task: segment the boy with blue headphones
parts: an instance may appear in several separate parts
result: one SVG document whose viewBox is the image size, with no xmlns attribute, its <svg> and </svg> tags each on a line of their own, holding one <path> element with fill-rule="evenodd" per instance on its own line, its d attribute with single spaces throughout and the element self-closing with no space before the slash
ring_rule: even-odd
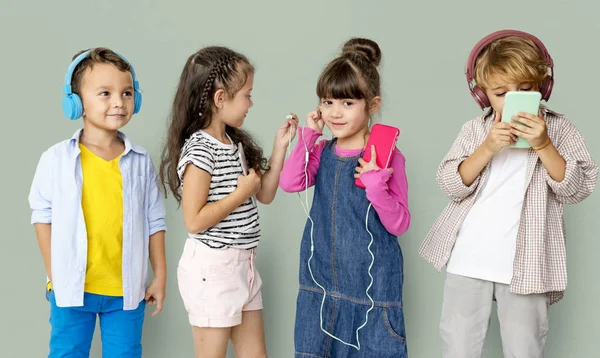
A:
<svg viewBox="0 0 600 358">
<path fill-rule="evenodd" d="M 67 118 L 74 120 L 83 117 L 83 126 L 72 137 L 53 146 L 43 153 L 37 167 L 29 197 L 32 214 L 31 221 L 34 226 L 47 273 L 47 298 L 50 303 L 50 357 L 88 357 L 98 315 L 100 322 L 103 357 L 142 357 L 141 338 L 146 303 L 157 306 L 153 314 L 160 313 L 165 296 L 166 270 L 164 235 L 166 230 L 164 200 L 160 193 L 151 158 L 144 148 L 135 145 L 120 131 L 141 108 L 142 98 L 133 68 L 125 58 L 107 48 L 95 48 L 77 54 L 68 69 L 64 89 L 63 110 Z M 147 287 L 148 257 L 155 277 Z"/>
</svg>

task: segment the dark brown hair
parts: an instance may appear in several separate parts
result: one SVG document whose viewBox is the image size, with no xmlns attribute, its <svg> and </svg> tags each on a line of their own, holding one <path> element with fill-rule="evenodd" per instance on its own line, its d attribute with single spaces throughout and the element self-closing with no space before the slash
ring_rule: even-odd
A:
<svg viewBox="0 0 600 358">
<path fill-rule="evenodd" d="M 381 93 L 380 77 L 377 68 L 381 60 L 381 51 L 377 43 L 371 40 L 362 38 L 352 38 L 344 44 L 341 55 L 330 62 L 320 75 L 317 86 L 317 96 L 321 98 L 344 99 L 365 99 L 367 103 L 366 110 L 368 111 L 370 102 Z"/>
<path fill-rule="evenodd" d="M 249 76 L 254 73 L 254 68 L 245 56 L 225 47 L 211 46 L 202 49 L 189 57 L 182 72 L 172 106 L 170 125 L 168 131 L 166 142 L 162 152 L 162 161 L 160 167 L 160 175 L 165 194 L 167 184 L 177 201 L 181 203 L 181 195 L 179 191 L 181 182 L 177 173 L 177 167 L 185 140 L 199 130 L 207 128 L 211 124 L 214 107 L 213 97 L 217 90 L 223 89 L 230 98 L 234 97 L 236 93 L 243 88 Z M 242 143 L 249 167 L 256 169 L 268 170 L 267 161 L 263 156 L 263 151 L 250 135 L 242 129 L 226 126 L 226 132 L 234 143 Z"/>
<path fill-rule="evenodd" d="M 76 67 L 73 74 L 71 84 L 73 93 L 80 94 L 81 85 L 85 71 L 89 68 L 92 69 L 94 64 L 100 63 L 105 64 L 111 64 L 118 68 L 121 71 L 126 72 L 131 72 L 131 67 L 125 60 L 113 51 L 107 48 L 100 47 L 81 51 L 73 56 L 73 60 L 81 54 L 89 50 L 90 52 L 87 57 L 80 62 Z"/>
</svg>

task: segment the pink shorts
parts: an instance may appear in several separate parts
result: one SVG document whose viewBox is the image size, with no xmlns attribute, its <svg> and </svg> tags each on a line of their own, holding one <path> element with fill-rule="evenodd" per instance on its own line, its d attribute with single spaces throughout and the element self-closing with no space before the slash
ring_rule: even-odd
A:
<svg viewBox="0 0 600 358">
<path fill-rule="evenodd" d="M 187 238 L 177 271 L 179 289 L 192 326 L 203 327 L 231 327 L 241 324 L 243 311 L 261 310 L 263 306 L 261 293 L 262 281 L 254 263 L 257 249 L 247 250 L 230 248 L 226 249 L 212 249 L 196 239 Z"/>
</svg>

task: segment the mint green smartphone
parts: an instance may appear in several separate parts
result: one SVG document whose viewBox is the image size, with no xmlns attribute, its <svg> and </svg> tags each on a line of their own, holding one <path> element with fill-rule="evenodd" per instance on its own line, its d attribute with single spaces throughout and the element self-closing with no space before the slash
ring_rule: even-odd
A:
<svg viewBox="0 0 600 358">
<path fill-rule="evenodd" d="M 519 113 L 517 112 L 526 112 L 534 115 L 538 115 L 542 93 L 533 91 L 510 91 L 505 94 L 505 102 L 501 121 L 507 123 L 516 122 L 511 118 Z M 529 148 L 531 147 L 525 138 L 518 138 L 517 142 L 509 147 L 516 148 Z"/>
</svg>

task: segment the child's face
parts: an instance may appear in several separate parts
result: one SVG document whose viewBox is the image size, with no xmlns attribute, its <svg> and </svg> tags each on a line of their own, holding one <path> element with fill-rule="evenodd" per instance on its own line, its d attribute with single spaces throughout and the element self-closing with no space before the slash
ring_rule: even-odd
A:
<svg viewBox="0 0 600 358">
<path fill-rule="evenodd" d="M 80 94 L 83 105 L 83 117 L 87 125 L 91 125 L 99 129 L 109 131 L 116 131 L 124 126 L 128 123 L 132 116 L 134 108 L 133 91 L 133 80 L 130 72 L 125 72 L 121 71 L 115 66 L 111 64 L 96 63 L 86 71 L 82 79 Z"/>
<path fill-rule="evenodd" d="M 336 99 L 322 98 L 319 107 L 323 121 L 331 131 L 334 137 L 341 139 L 346 139 L 351 137 L 360 132 L 368 126 L 369 115 L 366 110 L 366 101 L 363 99 Z"/>
<path fill-rule="evenodd" d="M 540 90 L 536 88 L 530 83 L 518 83 L 513 80 L 511 80 L 499 75 L 491 75 L 489 81 L 489 85 L 485 92 L 489 99 L 493 109 L 501 115 L 504 105 L 504 97 L 507 91 L 536 91 Z"/>
<path fill-rule="evenodd" d="M 234 97 L 226 99 L 219 114 L 225 123 L 230 126 L 236 128 L 242 126 L 245 118 L 249 110 L 253 105 L 253 102 L 251 98 L 251 94 L 253 89 L 253 75 L 249 74 L 244 87 L 236 93 Z"/>
</svg>

